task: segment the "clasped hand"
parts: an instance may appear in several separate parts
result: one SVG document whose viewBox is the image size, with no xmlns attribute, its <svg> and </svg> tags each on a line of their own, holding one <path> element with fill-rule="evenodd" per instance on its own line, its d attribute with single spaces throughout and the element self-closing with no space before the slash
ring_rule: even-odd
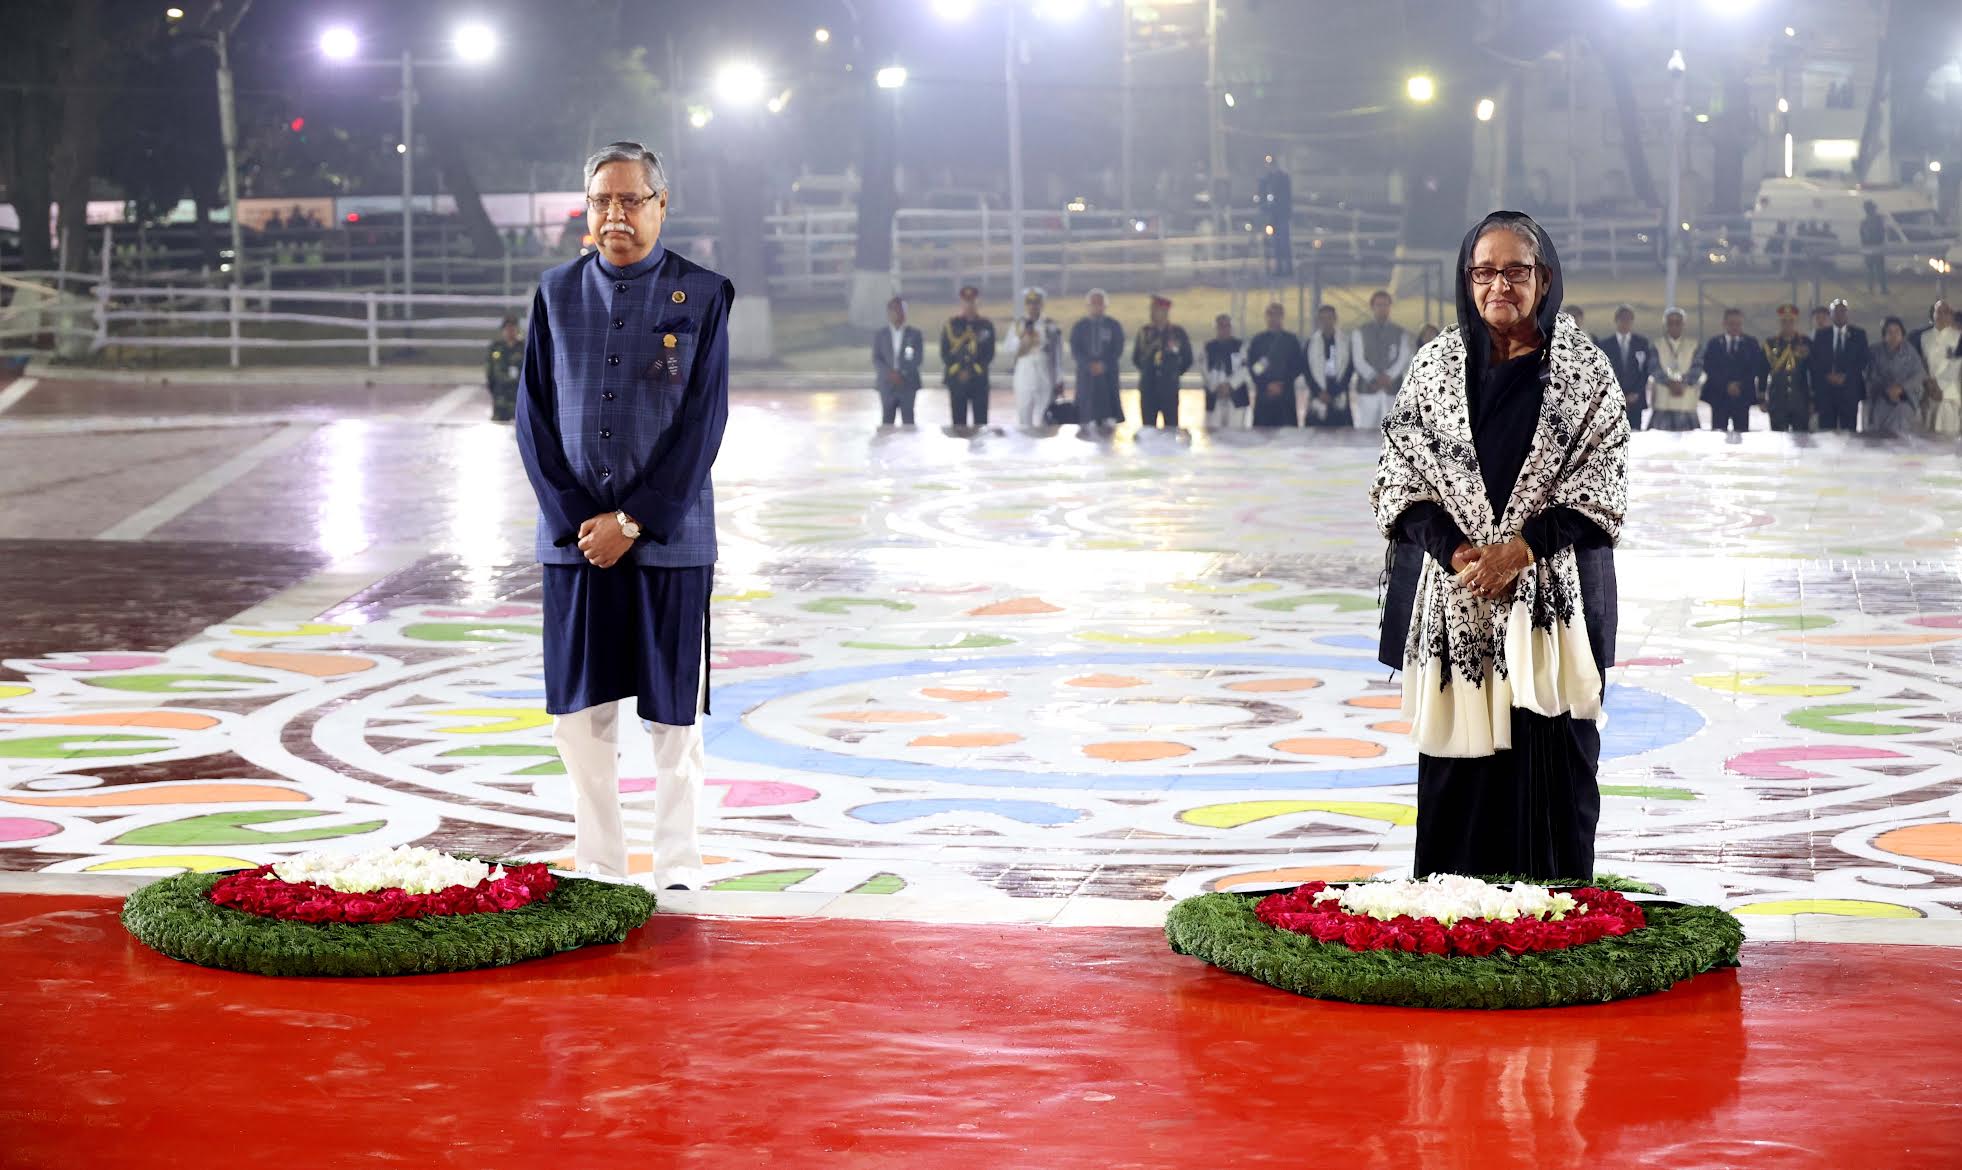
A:
<svg viewBox="0 0 1962 1170">
<path fill-rule="evenodd" d="M 1451 567 L 1457 574 L 1458 583 L 1476 596 L 1497 600 L 1509 591 L 1519 575 L 1531 562 L 1531 551 L 1522 538 L 1515 537 L 1505 542 L 1475 547 L 1468 542 L 1462 543 L 1452 557 Z"/>
<path fill-rule="evenodd" d="M 590 564 L 603 569 L 611 568 L 635 543 L 623 533 L 615 513 L 608 512 L 597 515 L 583 522 L 579 531 L 578 547 Z"/>
</svg>

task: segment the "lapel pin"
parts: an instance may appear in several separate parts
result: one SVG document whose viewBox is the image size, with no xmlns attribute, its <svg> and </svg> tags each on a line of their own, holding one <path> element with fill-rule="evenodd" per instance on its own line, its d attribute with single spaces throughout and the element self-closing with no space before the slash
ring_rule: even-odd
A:
<svg viewBox="0 0 1962 1170">
<path fill-rule="evenodd" d="M 686 295 L 684 291 L 677 289 L 672 293 L 671 298 L 672 302 L 676 304 L 683 304 L 686 300 Z"/>
<path fill-rule="evenodd" d="M 668 333 L 664 335 L 662 342 L 664 348 L 671 349 L 676 348 L 677 344 L 677 337 L 672 333 Z"/>
</svg>

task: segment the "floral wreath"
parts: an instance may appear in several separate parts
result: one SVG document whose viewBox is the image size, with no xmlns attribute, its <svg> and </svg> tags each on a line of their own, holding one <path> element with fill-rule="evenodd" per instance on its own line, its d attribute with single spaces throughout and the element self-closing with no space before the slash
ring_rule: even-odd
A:
<svg viewBox="0 0 1962 1170">
<path fill-rule="evenodd" d="M 1455 875 L 1434 875 L 1426 880 L 1359 884 L 1333 888 L 1320 880 L 1262 899 L 1255 908 L 1256 918 L 1271 926 L 1358 951 L 1388 950 L 1481 958 L 1502 950 L 1513 955 L 1559 950 L 1629 933 L 1647 925 L 1642 909 L 1620 894 L 1589 886 L 1558 893 L 1525 882 L 1508 887 Z"/>
<path fill-rule="evenodd" d="M 354 855 L 313 853 L 224 876 L 209 890 L 212 903 L 264 917 L 304 922 L 378 923 L 406 919 L 511 911 L 549 897 L 558 884 L 545 865 L 536 863 L 510 868 L 425 849 L 403 847 Z"/>
<path fill-rule="evenodd" d="M 1664 991 L 1683 980 L 1738 963 L 1743 937 L 1741 923 L 1721 909 L 1654 899 L 1638 905 L 1607 888 L 1660 892 L 1604 874 L 1591 881 L 1535 883 L 1500 877 L 1416 883 L 1367 882 L 1339 888 L 1316 882 L 1278 895 L 1215 893 L 1184 899 L 1169 910 L 1165 929 L 1172 951 L 1303 996 L 1357 1003 L 1412 1007 L 1510 1009 L 1598 1003 Z"/>
<path fill-rule="evenodd" d="M 166 956 L 194 964 L 257 974 L 283 976 L 381 976 L 450 972 L 505 965 L 598 943 L 624 940 L 656 910 L 654 895 L 636 885 L 554 875 L 538 864 L 501 864 L 422 850 L 395 850 L 345 857 L 310 855 L 231 874 L 187 873 L 159 880 L 128 896 L 121 918 L 131 935 Z"/>
</svg>

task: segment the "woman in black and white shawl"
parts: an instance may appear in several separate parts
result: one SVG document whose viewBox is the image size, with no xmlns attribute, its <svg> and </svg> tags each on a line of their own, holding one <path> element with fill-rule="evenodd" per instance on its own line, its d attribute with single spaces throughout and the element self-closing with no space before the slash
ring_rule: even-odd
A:
<svg viewBox="0 0 1962 1170">
<path fill-rule="evenodd" d="M 1617 379 L 1603 352 L 1560 310 L 1563 280 L 1552 240 L 1528 216 L 1495 211 L 1467 234 L 1458 261 L 1457 324 L 1417 353 L 1389 417 L 1371 502 L 1391 548 L 1381 657 L 1403 672 L 1403 709 L 1419 751 L 1416 873 L 1515 874 L 1542 879 L 1591 878 L 1598 813 L 1599 720 L 1617 619 L 1613 555 L 1626 507 L 1627 417 Z"/>
</svg>

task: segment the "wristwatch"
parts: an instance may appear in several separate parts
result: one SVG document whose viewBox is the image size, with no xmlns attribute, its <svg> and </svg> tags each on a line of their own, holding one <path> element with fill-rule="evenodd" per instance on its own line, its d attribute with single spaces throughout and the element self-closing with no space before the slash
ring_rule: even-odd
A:
<svg viewBox="0 0 1962 1170">
<path fill-rule="evenodd" d="M 631 540 L 639 540 L 642 535 L 642 528 L 626 514 L 624 510 L 616 511 L 615 518 L 623 534 Z"/>
</svg>

